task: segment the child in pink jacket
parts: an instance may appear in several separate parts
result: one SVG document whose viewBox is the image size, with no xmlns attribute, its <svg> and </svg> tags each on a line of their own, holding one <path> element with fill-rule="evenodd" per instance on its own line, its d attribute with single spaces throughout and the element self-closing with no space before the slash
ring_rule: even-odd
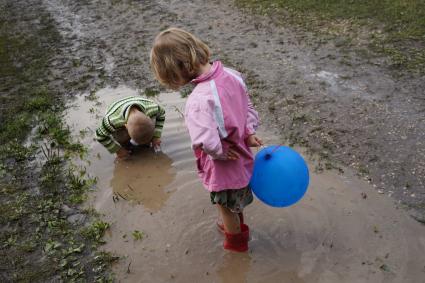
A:
<svg viewBox="0 0 425 283">
<path fill-rule="evenodd" d="M 211 202 L 217 205 L 223 222 L 217 222 L 218 229 L 223 232 L 225 237 L 223 245 L 225 249 L 242 252 L 248 249 L 249 228 L 243 221 L 242 209 L 253 201 L 252 192 L 248 185 L 252 174 L 253 166 L 253 155 L 249 146 L 259 146 L 263 143 L 255 134 L 255 130 L 258 124 L 258 115 L 250 101 L 245 84 L 239 73 L 231 69 L 224 67 L 220 61 L 209 63 L 210 51 L 204 43 L 191 34 L 183 30 L 175 28 L 171 28 L 162 32 L 156 37 L 151 53 L 151 65 L 157 79 L 163 84 L 173 89 L 177 89 L 190 82 L 196 85 L 193 91 L 188 98 L 185 109 L 185 118 L 196 159 L 198 172 L 205 188 L 210 192 Z"/>
</svg>

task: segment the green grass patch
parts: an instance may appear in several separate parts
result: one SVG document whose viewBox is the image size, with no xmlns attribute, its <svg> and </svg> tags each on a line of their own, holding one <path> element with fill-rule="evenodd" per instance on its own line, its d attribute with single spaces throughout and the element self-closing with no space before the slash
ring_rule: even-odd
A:
<svg viewBox="0 0 425 283">
<path fill-rule="evenodd" d="M 424 71 L 425 61 L 425 1 L 421 0 L 406 1 L 402 0 L 369 1 L 363 0 L 359 1 L 351 0 L 263 0 L 257 1 L 251 0 L 234 0 L 241 7 L 248 8 L 257 13 L 274 16 L 282 24 L 295 24 L 311 30 L 339 36 L 356 37 L 365 37 L 369 40 L 371 49 L 381 54 L 387 55 L 393 60 L 394 66 L 412 70 Z M 367 32 L 362 28 L 366 26 Z"/>
<path fill-rule="evenodd" d="M 146 97 L 155 97 L 159 95 L 160 93 L 161 92 L 157 89 L 153 88 L 146 88 L 143 93 Z"/>
<path fill-rule="evenodd" d="M 136 240 L 142 240 L 144 237 L 144 233 L 139 231 L 140 230 L 134 230 L 132 233 L 133 239 Z"/>
<path fill-rule="evenodd" d="M 64 123 L 62 118 L 64 107 L 63 94 L 49 88 L 49 64 L 61 39 L 56 29 L 54 21 L 39 3 L 6 0 L 0 3 L 0 171 L 0 252 L 1 280 L 7 282 L 112 282 L 109 270 L 110 263 L 118 258 L 106 253 L 96 253 L 96 247 L 101 240 L 106 223 L 96 226 L 99 222 L 95 220 L 90 227 L 97 227 L 94 233 L 94 237 L 86 237 L 81 223 L 70 221 L 72 216 L 80 216 L 90 222 L 95 218 L 89 210 L 84 211 L 76 205 L 84 201 L 87 192 L 97 180 L 87 177 L 84 170 L 70 166 L 70 156 L 84 155 L 85 151 L 84 146 L 72 140 L 70 131 Z"/>
<path fill-rule="evenodd" d="M 92 223 L 89 227 L 84 228 L 82 231 L 83 236 L 87 238 L 88 239 L 92 240 L 99 244 L 103 244 L 104 242 L 102 239 L 106 230 L 110 227 L 109 223 L 108 223 L 101 221 L 97 221 Z"/>
</svg>

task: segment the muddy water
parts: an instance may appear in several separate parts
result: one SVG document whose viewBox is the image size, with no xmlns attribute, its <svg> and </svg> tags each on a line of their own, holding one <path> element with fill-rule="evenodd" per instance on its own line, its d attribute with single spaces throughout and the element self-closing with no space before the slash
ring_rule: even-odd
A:
<svg viewBox="0 0 425 283">
<path fill-rule="evenodd" d="M 114 268 L 119 282 L 224 282 L 425 282 L 425 227 L 411 220 L 402 210 L 397 209 L 390 198 L 379 194 L 368 184 L 355 178 L 347 171 L 342 175 L 331 172 L 311 175 L 311 183 L 307 195 L 295 206 L 283 209 L 269 208 L 257 200 L 245 210 L 247 221 L 251 228 L 251 237 L 249 253 L 239 254 L 224 251 L 221 247 L 223 237 L 215 230 L 216 210 L 209 202 L 209 197 L 198 181 L 188 136 L 184 126 L 182 114 L 184 102 L 176 93 L 161 94 L 157 99 L 167 109 L 167 119 L 163 134 L 162 153 L 156 154 L 147 148 L 139 151 L 129 160 L 116 163 L 113 157 L 99 144 L 93 140 L 94 130 L 107 105 L 113 100 L 129 95 L 135 95 L 137 91 L 124 87 L 114 89 L 107 88 L 97 92 L 98 100 L 90 101 L 81 96 L 74 101 L 66 118 L 74 131 L 89 147 L 88 172 L 99 178 L 97 190 L 92 193 L 89 204 L 95 207 L 111 225 L 104 248 L 123 257 Z M 277 142 L 273 136 L 263 130 L 262 135 L 267 144 Z M 143 231 L 143 240 L 134 240 L 132 234 L 135 230 Z"/>
</svg>

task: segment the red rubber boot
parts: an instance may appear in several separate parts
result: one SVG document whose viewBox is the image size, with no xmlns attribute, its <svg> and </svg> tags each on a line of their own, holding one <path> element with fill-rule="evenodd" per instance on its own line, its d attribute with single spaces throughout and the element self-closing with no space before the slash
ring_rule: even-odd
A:
<svg viewBox="0 0 425 283">
<path fill-rule="evenodd" d="M 224 249 L 229 250 L 236 252 L 246 252 L 248 249 L 248 240 L 247 231 L 246 231 L 236 234 L 230 234 L 226 232 L 224 234 L 225 236 L 223 244 Z"/>
</svg>

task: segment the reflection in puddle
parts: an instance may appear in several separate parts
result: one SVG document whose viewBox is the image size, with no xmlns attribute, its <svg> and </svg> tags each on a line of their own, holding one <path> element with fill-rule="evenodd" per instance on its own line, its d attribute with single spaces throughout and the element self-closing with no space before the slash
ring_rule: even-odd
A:
<svg viewBox="0 0 425 283">
<path fill-rule="evenodd" d="M 155 154 L 152 149 L 146 149 L 144 148 L 132 154 L 131 158 L 127 160 L 116 162 L 110 186 L 111 186 L 115 195 L 131 202 L 141 204 L 148 210 L 152 212 L 158 211 L 164 204 L 170 194 L 165 188 L 169 184 L 174 180 L 176 174 L 175 170 L 172 166 L 172 160 L 165 154 L 161 152 Z"/>
<path fill-rule="evenodd" d="M 247 282 L 247 275 L 250 270 L 251 262 L 251 256 L 247 253 L 240 253 L 242 254 L 234 253 L 225 253 L 217 270 L 217 274 L 223 283 L 240 283 Z"/>
<path fill-rule="evenodd" d="M 157 212 L 162 208 L 174 190 L 174 187 L 169 186 L 175 179 L 177 171 L 168 153 L 160 152 L 156 154 L 151 148 L 141 148 L 133 152 L 130 159 L 119 162 L 115 160 L 115 154 L 110 154 L 101 144 L 94 140 L 95 130 L 98 126 L 108 106 L 115 101 L 127 96 L 138 95 L 135 90 L 125 87 L 106 88 L 89 97 L 79 96 L 67 114 L 67 120 L 75 135 L 89 148 L 88 165 L 87 171 L 99 179 L 98 185 L 99 193 L 94 204 L 97 209 L 106 204 L 111 200 L 126 200 L 132 204 L 140 205 L 149 212 Z M 166 147 L 167 142 L 163 142 Z"/>
</svg>

